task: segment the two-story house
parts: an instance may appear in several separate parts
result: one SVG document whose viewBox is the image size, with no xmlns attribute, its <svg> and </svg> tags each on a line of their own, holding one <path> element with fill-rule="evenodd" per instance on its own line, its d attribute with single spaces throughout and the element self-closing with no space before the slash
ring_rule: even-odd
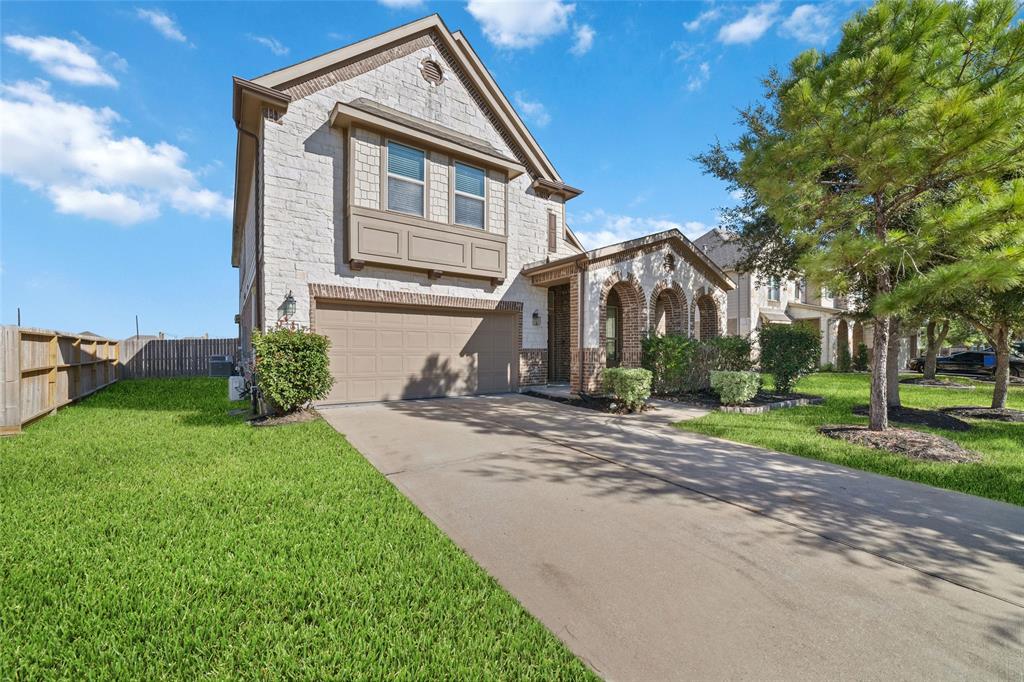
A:
<svg viewBox="0 0 1024 682">
<path fill-rule="evenodd" d="M 330 364 L 335 383 L 328 402 L 352 402 L 513 391 L 532 385 L 569 382 L 576 391 L 598 391 L 603 367 L 639 365 L 641 338 L 652 329 L 707 336 L 724 330 L 726 294 L 734 285 L 724 271 L 675 229 L 590 251 L 584 250 L 566 223 L 566 203 L 582 193 L 562 179 L 466 39 L 434 15 L 251 80 L 234 78 L 233 115 L 238 130 L 233 229 L 232 264 L 239 268 L 239 324 L 244 354 L 250 347 L 251 329 L 270 329 L 281 321 L 286 299 L 295 304 L 288 321 L 330 337 Z"/>
<path fill-rule="evenodd" d="M 749 336 L 765 323 L 786 324 L 804 324 L 818 330 L 821 336 L 820 364 L 836 363 L 840 346 L 845 345 L 852 353 L 859 342 L 864 341 L 864 334 L 860 324 L 848 319 L 849 307 L 845 299 L 835 297 L 804 280 L 791 279 L 782 281 L 775 279 L 760 283 L 756 273 L 741 272 L 736 268 L 742 256 L 736 237 L 721 228 L 715 228 L 694 240 L 698 248 L 715 262 L 737 284 L 727 295 L 726 329 L 729 335 Z"/>
</svg>

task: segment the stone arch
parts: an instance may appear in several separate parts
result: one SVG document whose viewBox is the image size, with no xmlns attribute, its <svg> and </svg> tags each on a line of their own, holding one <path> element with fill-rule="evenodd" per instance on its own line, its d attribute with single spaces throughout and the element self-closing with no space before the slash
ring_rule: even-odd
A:
<svg viewBox="0 0 1024 682">
<path fill-rule="evenodd" d="M 651 335 L 664 335 L 669 334 L 686 335 L 688 326 L 688 307 L 686 295 L 677 282 L 664 281 L 657 284 L 651 293 L 648 316 Z"/>
<path fill-rule="evenodd" d="M 864 333 L 863 324 L 859 321 L 854 323 L 852 331 L 852 345 L 851 352 L 855 355 L 861 343 L 864 343 Z"/>
<path fill-rule="evenodd" d="M 720 336 L 719 313 L 718 304 L 710 290 L 703 287 L 697 290 L 691 314 L 691 336 L 700 340 L 704 340 Z"/>
<path fill-rule="evenodd" d="M 642 338 L 646 328 L 646 300 L 643 290 L 635 276 L 631 273 L 624 276 L 616 272 L 607 278 L 602 287 L 599 312 L 599 344 L 600 366 L 606 367 L 607 302 L 613 291 L 618 296 L 622 307 L 622 357 L 620 365 L 624 367 L 640 367 L 642 353 Z"/>
<path fill-rule="evenodd" d="M 837 322 L 836 326 L 835 361 L 837 368 L 844 372 L 850 369 L 849 365 L 852 360 L 852 351 L 850 347 L 850 336 L 848 323 L 846 319 L 840 318 Z"/>
</svg>

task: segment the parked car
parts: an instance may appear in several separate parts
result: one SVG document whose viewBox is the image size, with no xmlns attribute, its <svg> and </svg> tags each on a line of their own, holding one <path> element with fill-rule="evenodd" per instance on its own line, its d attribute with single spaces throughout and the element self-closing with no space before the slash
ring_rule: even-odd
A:
<svg viewBox="0 0 1024 682">
<path fill-rule="evenodd" d="M 991 374 L 995 371 L 996 360 L 995 353 L 986 351 L 966 351 L 944 356 L 937 357 L 937 371 L 941 373 L 980 374 Z M 1010 376 L 1019 377 L 1024 376 L 1024 358 L 1014 355 L 1010 355 Z M 910 361 L 910 368 L 915 371 L 923 371 L 926 357 L 922 356 Z"/>
</svg>

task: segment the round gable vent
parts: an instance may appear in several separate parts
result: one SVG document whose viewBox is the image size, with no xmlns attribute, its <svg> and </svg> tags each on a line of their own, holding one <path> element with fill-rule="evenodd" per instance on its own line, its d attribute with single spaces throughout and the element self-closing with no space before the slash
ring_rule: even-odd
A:
<svg viewBox="0 0 1024 682">
<path fill-rule="evenodd" d="M 431 59 L 424 59 L 420 65 L 421 73 L 425 80 L 435 85 L 440 85 L 444 78 L 444 71 L 439 63 Z"/>
</svg>

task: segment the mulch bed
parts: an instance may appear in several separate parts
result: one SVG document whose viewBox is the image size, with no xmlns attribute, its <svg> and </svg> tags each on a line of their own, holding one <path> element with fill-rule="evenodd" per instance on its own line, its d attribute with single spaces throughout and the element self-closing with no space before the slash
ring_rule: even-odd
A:
<svg viewBox="0 0 1024 682">
<path fill-rule="evenodd" d="M 630 414 L 631 412 L 624 407 L 622 403 L 609 396 L 583 395 L 570 397 L 556 396 L 534 391 L 526 391 L 526 394 L 560 403 L 611 414 Z M 654 409 L 651 405 L 645 405 L 641 411 L 648 411 Z"/>
<path fill-rule="evenodd" d="M 952 440 L 938 435 L 908 429 L 892 428 L 885 431 L 871 431 L 865 426 L 839 425 L 825 425 L 818 428 L 819 432 L 828 437 L 921 460 L 958 463 L 978 462 L 982 459 L 980 454 L 963 448 Z"/>
<path fill-rule="evenodd" d="M 888 416 L 891 421 L 954 431 L 967 431 L 972 428 L 971 424 L 943 411 L 925 410 L 908 407 L 889 407 Z M 852 409 L 853 414 L 860 416 L 869 416 L 869 405 L 859 405 Z"/>
<path fill-rule="evenodd" d="M 932 387 L 960 390 L 974 390 L 975 386 L 970 384 L 966 384 L 945 379 L 926 379 L 922 377 L 900 379 L 900 384 L 910 385 Z"/>
<path fill-rule="evenodd" d="M 959 417 L 978 419 L 994 420 L 1008 422 L 1024 422 L 1024 411 L 1008 408 L 998 408 L 967 406 L 957 406 L 953 407 L 942 408 L 942 412 Z"/>
<path fill-rule="evenodd" d="M 277 426 L 314 421 L 319 418 L 319 414 L 313 409 L 303 409 L 292 413 L 284 415 L 268 415 L 262 416 L 249 420 L 250 425 L 256 427 L 264 427 Z"/>
</svg>

